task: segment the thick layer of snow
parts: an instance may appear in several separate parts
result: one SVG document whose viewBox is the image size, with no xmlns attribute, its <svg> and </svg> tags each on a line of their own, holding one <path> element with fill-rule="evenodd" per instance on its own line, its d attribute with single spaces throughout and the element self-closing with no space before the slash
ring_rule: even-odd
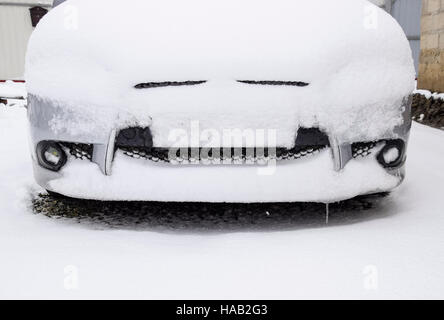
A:
<svg viewBox="0 0 444 320">
<path fill-rule="evenodd" d="M 263 0 L 228 0 L 219 2 L 200 0 L 131 1 L 131 5 L 123 6 L 118 0 L 71 0 L 57 7 L 42 19 L 31 38 L 27 58 L 26 76 L 29 93 L 59 102 L 62 113 L 54 119 L 54 126 L 82 130 L 78 119 L 72 116 L 73 112 L 81 119 L 85 117 L 95 119 L 97 131 L 141 123 L 152 125 L 156 146 L 168 146 L 167 136 L 171 129 L 187 128 L 191 120 L 199 120 L 203 126 L 217 130 L 252 128 L 277 129 L 279 146 L 291 146 L 299 126 L 318 126 L 343 141 L 374 140 L 391 133 L 394 127 L 402 123 L 401 101 L 414 90 L 415 72 L 409 44 L 401 28 L 389 14 L 364 0 L 315 0 L 307 1 L 279 0 L 271 2 Z M 206 84 L 190 87 L 175 87 L 137 90 L 133 87 L 139 82 L 207 80 Z M 304 81 L 311 84 L 306 87 L 281 87 L 240 84 L 236 80 Z M 84 126 L 94 135 L 94 128 Z M 63 116 L 64 109 L 69 116 Z"/>
<path fill-rule="evenodd" d="M 27 102 L 26 97 L 27 97 L 27 93 L 26 89 L 25 84 L 20 82 L 7 81 L 5 82 L 0 82 L 0 98 L 5 99 L 7 102 L 6 107 L 22 107 L 26 106 Z M 4 107 L 4 104 L 0 104 L 0 107 Z"/>
<path fill-rule="evenodd" d="M 384 161 L 389 164 L 392 163 L 398 159 L 400 155 L 399 152 L 400 151 L 396 148 L 392 148 L 384 153 L 383 158 L 384 156 Z"/>
<path fill-rule="evenodd" d="M 25 83 L 22 83 L 10 81 L 5 81 L 7 82 L 0 82 L 0 98 L 26 98 L 27 96 L 26 88 Z"/>
<path fill-rule="evenodd" d="M 335 171 L 330 149 L 326 149 L 319 154 L 300 160 L 278 162 L 276 167 L 262 167 L 255 165 L 193 166 L 175 166 L 167 164 L 158 164 L 142 159 L 138 160 L 126 156 L 119 152 L 114 160 L 112 176 L 105 176 L 93 162 L 73 160 L 62 172 L 63 177 L 50 181 L 48 189 L 73 197 L 107 200 L 130 200 L 212 202 L 237 202 L 246 203 L 263 202 L 314 201 L 327 203 L 352 198 L 358 195 L 392 190 L 400 183 L 401 178 L 387 173 L 375 160 L 376 150 L 370 157 L 352 160 L 341 173 Z"/>
<path fill-rule="evenodd" d="M 427 90 L 415 90 L 414 93 L 420 94 L 425 96 L 428 99 L 432 98 L 435 99 L 440 99 L 444 100 L 444 93 L 436 93 L 438 92 L 432 93 L 431 91 Z"/>
<path fill-rule="evenodd" d="M 39 190 L 33 182 L 31 164 L 27 143 L 25 109 L 0 109 L 0 136 L 15 139 L 0 139 L 0 246 L 0 298 L 139 298 L 218 299 L 357 298 L 371 299 L 386 298 L 444 298 L 444 220 L 442 198 L 444 187 L 443 147 L 444 132 L 414 124 L 411 139 L 406 183 L 389 197 L 381 208 L 370 211 L 373 218 L 367 221 L 314 229 L 299 229 L 293 225 L 286 231 L 257 231 L 205 233 L 159 232 L 123 230 L 101 230 L 63 221 L 33 215 L 29 208 L 30 194 Z"/>
</svg>

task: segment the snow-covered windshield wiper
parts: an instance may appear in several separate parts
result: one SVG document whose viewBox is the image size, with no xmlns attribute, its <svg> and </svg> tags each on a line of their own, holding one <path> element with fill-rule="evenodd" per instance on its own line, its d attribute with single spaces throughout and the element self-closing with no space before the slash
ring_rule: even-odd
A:
<svg viewBox="0 0 444 320">
<path fill-rule="evenodd" d="M 246 80 L 238 80 L 238 82 L 246 84 L 257 85 L 261 85 L 280 86 L 291 86 L 304 87 L 309 85 L 309 83 L 298 81 L 267 81 L 269 80 L 264 81 Z"/>
<path fill-rule="evenodd" d="M 156 88 L 174 86 L 191 86 L 198 85 L 208 82 L 206 81 L 188 81 L 180 82 L 172 81 L 168 81 L 166 82 L 150 82 L 137 84 L 135 87 L 137 89 L 141 89 Z"/>
</svg>

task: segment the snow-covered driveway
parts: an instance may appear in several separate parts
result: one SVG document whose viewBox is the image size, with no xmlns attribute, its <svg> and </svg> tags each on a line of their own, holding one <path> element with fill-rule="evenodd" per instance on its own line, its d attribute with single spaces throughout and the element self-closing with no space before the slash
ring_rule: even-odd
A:
<svg viewBox="0 0 444 320">
<path fill-rule="evenodd" d="M 72 221 L 50 219 L 42 215 L 34 215 L 30 209 L 32 195 L 39 191 L 33 181 L 27 141 L 25 109 L 0 107 L 0 298 L 179 298 L 220 299 L 330 298 L 444 298 L 444 132 L 414 124 L 409 153 L 407 180 L 403 186 L 366 214 L 367 218 L 349 223 L 338 223 L 320 228 L 290 226 L 281 230 L 273 228 L 230 230 L 215 232 L 142 230 L 98 228 L 97 225 L 77 224 Z"/>
</svg>

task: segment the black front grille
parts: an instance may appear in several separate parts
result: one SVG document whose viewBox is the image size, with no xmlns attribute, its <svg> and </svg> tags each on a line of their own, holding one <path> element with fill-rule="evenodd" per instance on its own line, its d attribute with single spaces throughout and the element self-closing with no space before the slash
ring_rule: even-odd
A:
<svg viewBox="0 0 444 320">
<path fill-rule="evenodd" d="M 173 149 L 163 148 L 127 147 L 120 147 L 124 154 L 133 158 L 151 160 L 149 161 L 177 164 L 195 164 L 199 163 L 208 164 L 257 164 L 266 163 L 272 160 L 278 161 L 299 159 L 316 153 L 325 148 L 325 146 L 304 146 L 290 149 L 282 148 L 273 149 L 237 148 L 222 148 L 214 149 L 192 148 Z"/>
<path fill-rule="evenodd" d="M 364 157 L 366 157 L 372 154 L 373 150 L 378 144 L 378 142 L 359 142 L 361 143 L 356 143 L 352 144 L 352 150 L 353 158 Z"/>
<path fill-rule="evenodd" d="M 180 149 L 158 148 L 153 147 L 153 138 L 149 128 L 142 128 L 136 127 L 121 130 L 118 135 L 116 141 L 115 149 L 120 150 L 127 156 L 139 159 L 144 159 L 156 162 L 179 164 L 195 164 L 199 163 L 208 164 L 225 164 L 229 163 L 236 164 L 258 164 L 267 163 L 271 160 L 282 161 L 297 160 L 314 154 L 330 146 L 328 136 L 316 128 L 300 128 L 298 134 L 295 145 L 292 149 L 286 148 L 266 149 L 260 148 L 230 148 L 226 149 L 222 148 L 215 149 L 201 148 L 184 148 Z M 62 142 L 61 144 L 70 155 L 77 159 L 84 160 L 92 160 L 93 154 L 93 144 L 86 144 Z M 352 150 L 353 158 L 366 157 L 372 154 L 377 146 L 385 141 L 364 142 L 352 143 Z"/>
<path fill-rule="evenodd" d="M 88 144 L 68 143 L 61 143 L 62 147 L 66 148 L 71 155 L 80 160 L 92 160 L 93 150 L 93 146 L 92 144 Z"/>
<path fill-rule="evenodd" d="M 208 164 L 258 164 L 267 163 L 272 160 L 278 161 L 299 159 L 313 154 L 329 146 L 329 140 L 327 135 L 318 128 L 300 128 L 298 131 L 295 147 L 290 149 L 286 148 L 266 149 L 268 148 L 219 148 L 215 149 L 193 148 L 172 149 L 166 148 L 154 148 L 153 143 L 153 138 L 149 128 L 139 128 L 128 128 L 120 131 L 116 141 L 116 149 L 122 150 L 125 155 L 135 158 L 142 159 L 146 159 L 151 161 L 178 164 L 195 164 L 199 163 Z"/>
</svg>

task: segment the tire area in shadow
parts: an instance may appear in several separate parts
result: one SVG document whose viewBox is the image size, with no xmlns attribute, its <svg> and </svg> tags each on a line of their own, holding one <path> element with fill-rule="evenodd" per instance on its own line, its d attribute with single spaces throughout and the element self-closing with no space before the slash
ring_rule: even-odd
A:
<svg viewBox="0 0 444 320">
<path fill-rule="evenodd" d="M 75 199 L 57 195 L 40 194 L 33 201 L 32 205 L 35 213 L 51 218 L 82 224 L 86 227 L 96 229 L 120 229 L 141 231 L 180 232 L 190 233 L 199 232 L 209 233 L 282 231 L 306 228 L 318 228 L 327 226 L 326 211 L 326 205 L 321 203 L 266 203 L 262 204 L 200 203 L 131 202 L 109 202 Z M 334 226 L 357 223 L 375 219 L 380 219 L 392 215 L 395 210 L 391 210 L 392 202 L 388 194 L 376 194 L 374 195 L 362 196 L 349 200 L 329 205 L 329 213 L 328 226 Z"/>
</svg>

